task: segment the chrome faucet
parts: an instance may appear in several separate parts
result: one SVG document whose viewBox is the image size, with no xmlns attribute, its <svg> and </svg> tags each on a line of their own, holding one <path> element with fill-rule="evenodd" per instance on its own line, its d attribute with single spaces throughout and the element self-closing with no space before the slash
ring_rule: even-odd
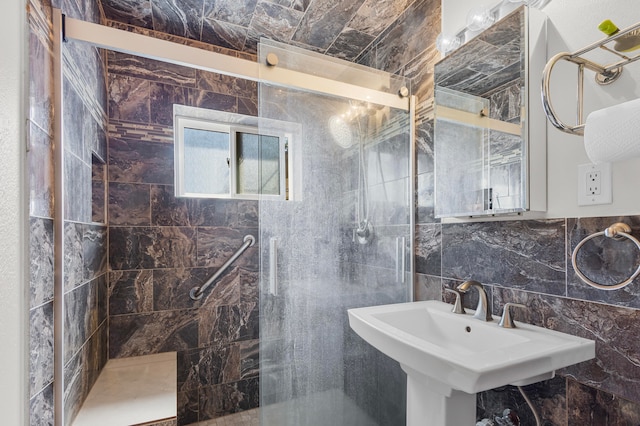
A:
<svg viewBox="0 0 640 426">
<path fill-rule="evenodd" d="M 481 283 L 473 280 L 468 280 L 459 285 L 457 288 L 460 292 L 465 293 L 472 287 L 476 288 L 479 294 L 479 299 L 477 307 L 475 313 L 473 317 L 483 321 L 493 321 L 492 313 L 491 312 L 491 307 L 489 303 L 487 294 L 484 288 Z"/>
<path fill-rule="evenodd" d="M 463 306 L 463 298 L 464 294 L 461 292 L 455 289 L 449 288 L 445 288 L 443 289 L 447 292 L 453 293 L 455 295 L 455 299 L 454 306 L 452 310 L 453 313 L 460 314 L 466 314 L 466 312 Z"/>
<path fill-rule="evenodd" d="M 517 328 L 511 316 L 510 311 L 510 307 L 516 307 L 526 309 L 527 307 L 526 305 L 509 302 L 504 305 L 503 312 L 501 319 L 498 325 L 504 328 Z"/>
</svg>

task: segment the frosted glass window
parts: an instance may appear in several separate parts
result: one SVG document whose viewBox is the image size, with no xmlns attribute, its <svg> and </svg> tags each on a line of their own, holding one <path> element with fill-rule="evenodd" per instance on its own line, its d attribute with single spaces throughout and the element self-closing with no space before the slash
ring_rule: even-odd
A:
<svg viewBox="0 0 640 426">
<path fill-rule="evenodd" d="M 256 194 L 279 195 L 281 190 L 280 161 L 280 138 L 278 137 L 239 132 L 236 133 L 237 175 L 237 192 L 247 194 Z"/>
<path fill-rule="evenodd" d="M 283 134 L 259 134 L 257 128 L 216 122 L 176 115 L 174 132 L 175 180 L 175 190 L 178 197 L 259 199 L 259 197 L 287 199 L 288 138 Z"/>
<path fill-rule="evenodd" d="M 229 133 L 207 130 L 189 128 L 184 127 L 184 192 L 195 194 L 229 194 L 230 185 L 229 150 Z"/>
</svg>

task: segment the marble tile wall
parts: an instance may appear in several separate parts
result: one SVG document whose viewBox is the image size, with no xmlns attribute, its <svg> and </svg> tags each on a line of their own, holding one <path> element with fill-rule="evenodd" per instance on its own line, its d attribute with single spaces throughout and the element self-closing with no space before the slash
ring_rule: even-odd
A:
<svg viewBox="0 0 640 426">
<path fill-rule="evenodd" d="M 242 245 L 244 236 L 250 234 L 258 238 L 258 201 L 179 198 L 174 197 L 172 110 L 173 103 L 257 116 L 257 84 L 248 81 L 166 64 L 109 51 L 108 57 L 109 138 L 108 165 L 107 214 L 109 221 L 109 358 L 115 358 L 171 351 L 178 352 L 178 424 L 188 424 L 254 408 L 259 405 L 258 356 L 258 242 L 245 252 L 214 284 L 200 301 L 190 300 L 189 293 L 192 287 L 201 285 Z"/>
<path fill-rule="evenodd" d="M 582 238 L 591 233 L 603 230 L 613 222 L 622 221 L 632 226 L 634 235 L 640 234 L 639 216 L 622 217 L 566 218 L 550 220 L 449 224 L 442 224 L 433 217 L 433 123 L 430 105 L 433 94 L 433 67 L 439 56 L 435 50 L 435 36 L 439 31 L 439 5 L 420 0 L 409 8 L 416 13 L 409 13 L 387 29 L 359 59 L 364 64 L 402 74 L 412 79 L 412 92 L 418 95 L 416 205 L 416 224 L 415 258 L 416 262 L 415 296 L 417 300 L 443 299 L 443 287 L 456 285 L 466 279 L 478 279 L 487 285 L 494 304 L 494 312 L 500 313 L 504 302 L 516 301 L 533 307 L 524 313 L 518 311 L 516 319 L 594 339 L 597 343 L 597 359 L 562 371 L 555 379 L 526 387 L 544 419 L 544 425 L 635 425 L 640 411 L 638 348 L 635 340 L 639 303 L 638 280 L 624 289 L 610 292 L 598 291 L 581 282 L 573 270 L 570 259 L 571 251 Z M 608 283 L 619 281 L 630 275 L 640 259 L 629 244 L 606 241 L 596 241 L 585 246 L 579 260 L 589 276 Z M 533 424 L 533 418 L 517 389 L 508 387 L 478 395 L 478 418 L 499 414 L 507 407 L 517 410 L 524 424 Z M 508 88 L 494 95 L 511 100 L 512 95 Z M 508 119 L 512 112 L 505 110 L 491 112 Z M 409 40 L 420 40 L 420 44 L 405 43 L 404 32 L 410 32 Z M 478 40 L 490 44 L 490 34 Z M 476 300 L 468 300 L 469 307 L 474 308 Z"/>
<path fill-rule="evenodd" d="M 106 93 L 104 51 L 72 41 L 64 44 L 62 57 L 64 78 L 63 109 L 65 152 L 64 189 L 64 233 L 62 237 L 65 249 L 64 270 L 65 274 L 64 289 L 65 307 L 63 327 L 65 388 L 64 397 L 65 424 L 71 424 L 107 359 L 107 229 L 104 223 L 104 215 L 94 208 L 101 200 L 92 194 L 104 192 L 104 176 L 102 164 L 106 156 Z M 93 22 L 101 22 L 100 10 L 95 3 L 79 1 L 53 2 L 68 16 Z"/>
<path fill-rule="evenodd" d="M 50 5 L 48 1 L 30 0 L 29 5 L 29 125 L 29 139 L 30 149 L 27 155 L 27 163 L 30 194 L 29 199 L 29 257 L 30 261 L 29 280 L 29 425 L 53 425 L 54 412 L 53 387 L 54 374 L 53 329 L 54 259 L 53 204 L 53 190 L 54 178 L 53 171 L 52 112 L 52 46 L 50 36 Z"/>
<path fill-rule="evenodd" d="M 637 424 L 637 417 L 640 412 L 640 395 L 637 384 L 640 379 L 637 356 L 640 349 L 635 338 L 639 315 L 637 285 L 640 280 L 619 291 L 605 292 L 589 287 L 578 279 L 571 265 L 571 252 L 581 239 L 618 221 L 629 223 L 634 234 L 640 231 L 640 218 L 636 216 L 618 217 L 580 218 L 456 224 L 424 223 L 418 224 L 416 238 L 416 261 L 417 268 L 416 297 L 421 300 L 442 299 L 442 288 L 454 286 L 467 279 L 476 279 L 486 285 L 492 298 L 494 312 L 499 314 L 504 303 L 512 301 L 530 306 L 528 310 L 515 313 L 514 319 L 596 340 L 596 359 L 559 371 L 557 380 L 534 385 L 531 390 L 540 400 L 538 405 L 548 410 L 546 420 L 552 424 Z M 609 284 L 621 281 L 632 274 L 640 259 L 631 242 L 597 241 L 584 246 L 577 261 L 589 277 Z M 526 418 L 526 407 L 512 388 L 487 393 L 479 396 L 484 411 L 496 415 L 504 408 L 515 408 Z M 615 419 L 608 423 L 599 423 L 603 418 Z M 473 309 L 475 301 L 469 300 L 468 305 Z M 562 386 L 553 384 L 560 381 Z"/>
<path fill-rule="evenodd" d="M 384 127 L 372 126 L 365 118 L 363 128 L 376 128 L 374 137 L 365 135 L 364 166 L 360 162 L 357 142 L 342 158 L 343 215 L 338 219 L 342 224 L 342 240 L 340 246 L 340 263 L 338 267 L 343 277 L 342 282 L 345 287 L 340 289 L 347 308 L 408 301 L 409 294 L 395 268 L 399 260 L 398 245 L 403 237 L 407 245 L 403 248 L 409 254 L 410 228 L 410 214 L 408 193 L 410 173 L 408 122 L 391 114 Z M 363 412 L 380 424 L 405 424 L 405 375 L 396 363 L 374 349 L 352 331 L 346 322 L 341 330 L 344 370 L 344 392 Z M 374 229 L 374 237 L 366 244 L 359 244 L 354 237 L 354 230 L 366 214 Z M 367 175 L 364 181 L 360 175 L 361 171 Z M 363 182 L 367 184 L 366 192 L 362 188 Z"/>
<path fill-rule="evenodd" d="M 95 152 L 103 158 L 106 152 L 106 132 L 104 68 L 101 53 L 97 50 L 67 43 L 63 59 L 65 72 L 65 127 L 67 167 L 64 178 L 67 191 L 65 207 L 65 235 L 54 238 L 64 238 L 67 256 L 65 266 L 67 277 L 65 284 L 67 308 L 64 319 L 65 335 L 68 350 L 65 354 L 65 374 L 68 378 L 65 393 L 66 424 L 70 424 L 106 359 L 106 227 L 92 223 L 91 210 L 91 153 Z M 52 5 L 49 0 L 31 0 L 29 6 L 30 122 L 28 163 L 30 190 L 30 425 L 53 425 L 53 360 L 54 356 L 53 317 L 54 235 L 53 228 L 54 208 L 53 201 L 54 170 L 53 155 L 53 66 L 51 28 L 51 7 L 61 7 L 66 15 L 96 22 L 100 19 L 98 9 L 71 1 Z"/>
<path fill-rule="evenodd" d="M 65 423 L 71 424 L 99 374 L 107 359 L 107 228 L 104 222 L 104 215 L 94 215 L 94 202 L 99 201 L 93 194 L 97 191 L 103 191 L 104 183 L 94 171 L 94 164 L 100 164 L 106 153 L 106 106 L 104 102 L 105 84 L 102 52 L 88 46 L 74 45 L 64 46 L 65 83 L 64 111 L 65 161 L 65 214 L 64 236 L 65 257 L 64 261 L 65 275 L 64 357 L 65 391 L 64 397 Z M 94 222 L 94 219 L 103 219 L 102 223 Z M 89 77 L 80 79 L 79 74 Z"/>
<path fill-rule="evenodd" d="M 369 47 L 358 56 L 357 62 L 371 67 L 407 77 L 411 80 L 412 88 L 412 93 L 418 97 L 418 104 L 424 109 L 424 103 L 430 100 L 433 90 L 433 65 L 440 58 L 435 46 L 435 40 L 440 30 L 441 1 L 437 0 L 418 0 L 410 4 L 404 5 L 403 12 L 383 32 L 379 34 Z"/>
<path fill-rule="evenodd" d="M 241 0 L 222 2 L 207 0 L 203 2 L 187 1 L 179 3 L 162 0 L 133 3 L 125 0 L 100 0 L 106 17 L 111 22 L 153 31 L 158 35 L 165 34 L 207 43 L 224 48 L 255 55 L 259 39 L 264 37 L 349 60 L 356 58 L 412 3 L 408 0 L 315 0 Z"/>
<path fill-rule="evenodd" d="M 638 305 L 637 282 L 621 290 L 609 292 L 599 291 L 581 282 L 572 269 L 570 257 L 573 249 L 581 239 L 618 221 L 628 223 L 636 234 L 640 229 L 639 217 L 565 218 L 561 219 L 457 224 L 441 224 L 433 218 L 433 142 L 432 121 L 426 120 L 418 126 L 416 217 L 416 270 L 415 295 L 417 300 L 443 299 L 442 287 L 458 285 L 463 280 L 473 278 L 487 284 L 494 303 L 494 312 L 500 313 L 505 301 L 518 301 L 534 307 L 520 320 L 597 340 L 597 360 L 562 372 L 557 379 L 528 387 L 547 424 L 562 425 L 593 424 L 637 424 L 636 417 L 640 409 L 640 398 L 636 391 L 639 371 L 633 346 Z M 589 276 L 607 283 L 618 282 L 631 275 L 640 258 L 626 243 L 614 244 L 610 241 L 596 241 L 585 246 L 579 260 Z M 524 421 L 532 418 L 515 389 L 506 389 L 479 395 L 478 416 L 497 415 L 506 407 L 517 409 Z M 475 301 L 469 300 L 469 307 L 473 309 Z M 602 418 L 614 419 L 607 423 Z"/>
<path fill-rule="evenodd" d="M 72 86 L 82 103 L 82 114 L 96 124 L 75 132 L 96 142 L 93 148 L 109 162 L 108 209 L 114 240 L 109 258 L 108 303 L 115 326 L 111 357 L 178 349 L 180 362 L 179 423 L 184 424 L 257 405 L 257 329 L 256 300 L 257 260 L 249 260 L 231 269 L 198 305 L 185 297 L 185 290 L 211 272 L 234 241 L 257 227 L 257 206 L 250 202 L 185 201 L 172 198 L 170 133 L 168 103 L 178 102 L 255 115 L 258 103 L 251 83 L 168 67 L 109 52 L 110 77 L 107 85 L 99 83 L 100 72 L 96 73 L 96 98 L 87 100 L 80 87 Z M 442 299 L 443 287 L 477 275 L 489 285 L 496 313 L 505 301 L 517 301 L 538 306 L 517 319 L 597 339 L 598 360 L 563 371 L 553 380 L 526 387 L 548 424 L 569 425 L 638 424 L 639 407 L 635 330 L 638 302 L 636 283 L 620 291 L 603 293 L 584 286 L 576 277 L 567 259 L 571 248 L 584 236 L 620 219 L 631 224 L 637 234 L 640 218 L 593 218 L 444 225 L 433 218 L 433 125 L 428 112 L 433 93 L 433 65 L 439 58 L 434 42 L 439 29 L 440 1 L 420 0 L 413 2 L 363 2 L 348 25 L 327 49 L 324 35 L 310 30 L 295 43 L 311 43 L 330 53 L 412 78 L 412 92 L 418 95 L 416 274 L 416 299 Z M 48 0 L 30 1 L 30 169 L 31 257 L 37 260 L 31 272 L 31 424 L 52 424 L 52 256 L 53 176 L 51 138 L 51 48 Z M 83 336 L 91 336 L 69 360 L 67 372 L 69 400 L 78 401 L 91 380 L 80 365 L 100 365 L 95 355 L 107 351 L 105 328 L 98 325 L 105 312 L 105 285 L 100 273 L 106 262 L 85 246 L 105 250 L 92 236 L 91 209 L 71 198 L 68 213 L 74 215 L 73 233 L 64 236 L 75 249 L 67 267 L 76 274 L 65 285 L 78 291 L 68 294 L 70 299 L 95 306 L 95 312 L 79 309 L 82 325 L 71 340 L 77 347 Z M 606 270 L 622 276 L 629 261 L 627 252 L 594 245 L 584 250 L 594 278 L 603 278 Z M 497 414 L 506 406 L 517 409 L 524 420 L 531 417 L 512 387 L 478 395 L 478 416 Z M 150 27 L 151 5 L 143 2 L 136 14 L 112 1 L 110 24 L 144 32 Z M 237 48 L 224 24 L 203 18 L 212 29 L 209 41 L 221 45 L 210 49 Z M 100 151 L 102 136 L 98 108 L 103 99 L 109 110 L 110 156 Z M 99 15 L 93 8 L 66 2 L 68 13 L 96 21 Z M 508 261 L 478 269 L 470 259 L 487 262 L 487 254 L 507 257 Z M 70 145 L 77 160 L 89 165 L 86 145 Z M 68 175 L 91 179 L 91 169 L 71 168 Z M 309 9 L 309 2 L 292 2 L 290 15 Z M 277 30 L 296 39 L 304 35 L 288 32 L 286 19 Z M 168 338 L 159 338 L 158 323 L 169 326 Z M 235 11 L 215 11 L 230 18 L 244 15 Z M 132 242 L 142 250 L 133 255 L 125 246 Z M 260 11 L 269 20 L 271 5 L 262 5 Z M 154 243 L 155 236 L 169 237 L 170 243 Z M 201 241 L 214 251 L 198 251 Z M 256 39 L 246 38 L 251 53 Z M 394 23 L 397 9 L 405 11 Z M 127 23 L 116 23 L 121 15 Z M 217 251 L 217 241 L 225 241 Z"/>
</svg>

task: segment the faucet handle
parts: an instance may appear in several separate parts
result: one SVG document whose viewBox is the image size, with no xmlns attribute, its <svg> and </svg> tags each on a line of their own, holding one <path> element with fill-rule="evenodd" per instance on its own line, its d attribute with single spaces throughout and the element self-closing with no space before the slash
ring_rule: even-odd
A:
<svg viewBox="0 0 640 426">
<path fill-rule="evenodd" d="M 511 317 L 510 310 L 511 307 L 526 308 L 528 307 L 526 305 L 509 302 L 504 305 L 503 312 L 501 319 L 498 325 L 504 328 L 516 328 L 515 324 Z"/>
<path fill-rule="evenodd" d="M 459 291 L 455 289 L 445 287 L 445 291 L 448 292 L 455 294 L 456 298 L 454 304 L 454 308 L 453 306 L 452 312 L 458 314 L 466 314 L 466 312 L 463 306 L 463 301 L 464 293 Z"/>
</svg>

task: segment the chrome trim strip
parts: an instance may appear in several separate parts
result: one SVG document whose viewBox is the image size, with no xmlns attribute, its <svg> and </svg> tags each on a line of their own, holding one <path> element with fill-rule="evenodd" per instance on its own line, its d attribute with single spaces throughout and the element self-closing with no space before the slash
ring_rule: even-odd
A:
<svg viewBox="0 0 640 426">
<path fill-rule="evenodd" d="M 409 251 L 410 255 L 409 262 L 409 269 L 410 279 L 407 280 L 407 289 L 409 297 L 409 301 L 415 301 L 414 287 L 415 273 L 415 249 L 416 208 L 417 198 L 416 189 L 417 169 L 416 158 L 417 154 L 416 131 L 416 107 L 417 99 L 415 95 L 409 97 L 409 124 L 410 146 L 410 164 L 409 193 L 410 211 L 409 217 L 410 232 Z"/>
<path fill-rule="evenodd" d="M 65 426 L 64 409 L 64 312 L 65 308 L 64 303 L 64 206 L 65 202 L 64 185 L 64 149 L 63 126 L 63 73 L 62 52 L 64 16 L 59 9 L 53 9 L 53 52 L 54 126 L 53 132 L 54 148 L 54 298 L 53 306 L 54 316 L 54 425 L 59 426 Z"/>
</svg>

